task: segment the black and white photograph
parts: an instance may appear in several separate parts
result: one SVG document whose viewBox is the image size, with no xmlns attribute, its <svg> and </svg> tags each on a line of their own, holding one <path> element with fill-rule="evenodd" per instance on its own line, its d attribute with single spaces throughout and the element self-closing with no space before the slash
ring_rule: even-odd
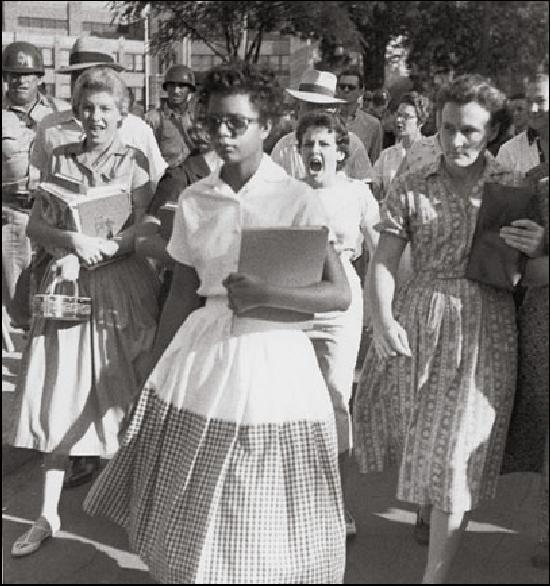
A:
<svg viewBox="0 0 550 586">
<path fill-rule="evenodd" d="M 549 2 L 524 0 L 254 1 L 2 1 L 2 584 L 549 584 Z"/>
</svg>

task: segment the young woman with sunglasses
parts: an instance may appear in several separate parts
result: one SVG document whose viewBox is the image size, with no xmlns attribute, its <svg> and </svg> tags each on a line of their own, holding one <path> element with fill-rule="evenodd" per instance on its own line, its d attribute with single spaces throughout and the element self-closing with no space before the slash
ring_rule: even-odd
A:
<svg viewBox="0 0 550 586">
<path fill-rule="evenodd" d="M 307 185 L 290 177 L 262 151 L 281 100 L 273 77 L 248 64 L 227 64 L 210 71 L 204 84 L 205 124 L 224 166 L 181 193 L 168 251 L 175 261 L 172 287 L 163 311 L 152 359 L 155 366 L 144 387 L 122 448 L 97 481 L 84 503 L 87 512 L 104 514 L 128 529 L 131 545 L 147 564 L 153 577 L 163 583 L 342 583 L 345 559 L 345 528 L 337 456 L 337 440 L 332 405 L 310 341 L 302 330 L 275 322 L 236 317 L 246 309 L 263 305 L 295 309 L 314 313 L 347 309 L 351 297 L 344 270 L 332 246 L 328 246 L 322 282 L 303 288 L 273 287 L 250 275 L 237 273 L 241 229 L 249 227 L 327 225 L 326 216 L 318 199 Z M 206 306 L 199 308 L 199 296 L 206 297 Z"/>
</svg>

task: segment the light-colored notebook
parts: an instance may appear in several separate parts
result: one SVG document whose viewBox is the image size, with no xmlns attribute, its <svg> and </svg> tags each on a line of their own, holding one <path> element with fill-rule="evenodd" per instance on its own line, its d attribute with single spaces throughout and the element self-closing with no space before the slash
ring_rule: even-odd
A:
<svg viewBox="0 0 550 586">
<path fill-rule="evenodd" d="M 131 197 L 126 185 L 114 184 L 96 187 L 76 186 L 70 189 L 66 186 L 52 182 L 41 182 L 38 189 L 42 196 L 50 200 L 52 204 L 62 212 L 73 225 L 73 229 L 89 236 L 108 238 L 115 236 L 124 227 L 132 212 Z"/>
<path fill-rule="evenodd" d="M 300 287 L 320 282 L 322 278 L 323 268 L 327 253 L 328 237 L 328 229 L 323 226 L 301 226 L 295 227 L 251 228 L 243 229 L 242 234 L 238 272 L 245 273 L 264 279 L 267 283 L 284 287 Z M 281 322 L 311 322 L 313 314 L 273 307 L 257 307 L 240 314 L 237 318 L 250 318 Z"/>
</svg>

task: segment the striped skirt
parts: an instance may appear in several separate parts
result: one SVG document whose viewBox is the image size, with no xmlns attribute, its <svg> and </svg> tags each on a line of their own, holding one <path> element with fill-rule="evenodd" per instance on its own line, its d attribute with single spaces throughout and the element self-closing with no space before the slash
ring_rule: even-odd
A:
<svg viewBox="0 0 550 586">
<path fill-rule="evenodd" d="M 148 565 L 152 575 L 162 583 L 342 583 L 345 559 L 345 534 L 337 455 L 336 431 L 331 403 L 311 346 L 304 333 L 255 320 L 234 320 L 225 300 L 208 300 L 207 306 L 194 312 L 182 325 L 144 386 L 123 445 L 93 486 L 83 505 L 87 513 L 104 515 L 127 528 L 131 546 Z"/>
<path fill-rule="evenodd" d="M 482 499 L 494 497 L 502 459 L 516 382 L 517 347 L 514 303 L 511 294 L 463 279 L 434 280 L 430 283 L 414 278 L 398 292 L 394 316 L 407 332 L 413 358 L 400 356 L 386 360 L 378 359 L 373 343 L 367 352 L 354 403 L 354 443 L 356 455 L 362 472 L 382 470 L 385 464 L 395 462 L 399 464 L 398 499 L 417 504 L 432 504 L 447 512 L 473 509 Z"/>
</svg>

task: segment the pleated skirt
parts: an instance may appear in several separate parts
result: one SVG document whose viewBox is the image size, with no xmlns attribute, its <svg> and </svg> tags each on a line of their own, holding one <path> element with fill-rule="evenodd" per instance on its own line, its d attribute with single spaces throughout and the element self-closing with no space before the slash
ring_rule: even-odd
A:
<svg viewBox="0 0 550 586">
<path fill-rule="evenodd" d="M 206 306 L 192 313 L 178 331 L 143 388 L 123 445 L 92 487 L 83 506 L 88 513 L 105 516 L 127 528 L 131 546 L 147 564 L 152 575 L 161 583 L 342 583 L 345 563 L 345 532 L 337 455 L 337 440 L 332 406 L 310 342 L 302 331 L 259 320 L 233 318 L 225 299 L 208 299 Z"/>
<path fill-rule="evenodd" d="M 138 374 L 152 347 L 155 335 L 158 316 L 158 280 L 146 262 L 134 257 L 129 257 L 90 271 L 81 269 L 79 279 L 79 296 L 92 298 L 92 317 L 84 322 L 60 321 L 35 317 L 32 321 L 28 342 L 23 354 L 17 389 L 19 406 L 13 445 L 61 455 L 96 455 L 110 458 L 119 448 L 119 432 L 142 382 Z M 54 274 L 49 266 L 39 288 L 39 292 L 47 292 Z"/>
</svg>

